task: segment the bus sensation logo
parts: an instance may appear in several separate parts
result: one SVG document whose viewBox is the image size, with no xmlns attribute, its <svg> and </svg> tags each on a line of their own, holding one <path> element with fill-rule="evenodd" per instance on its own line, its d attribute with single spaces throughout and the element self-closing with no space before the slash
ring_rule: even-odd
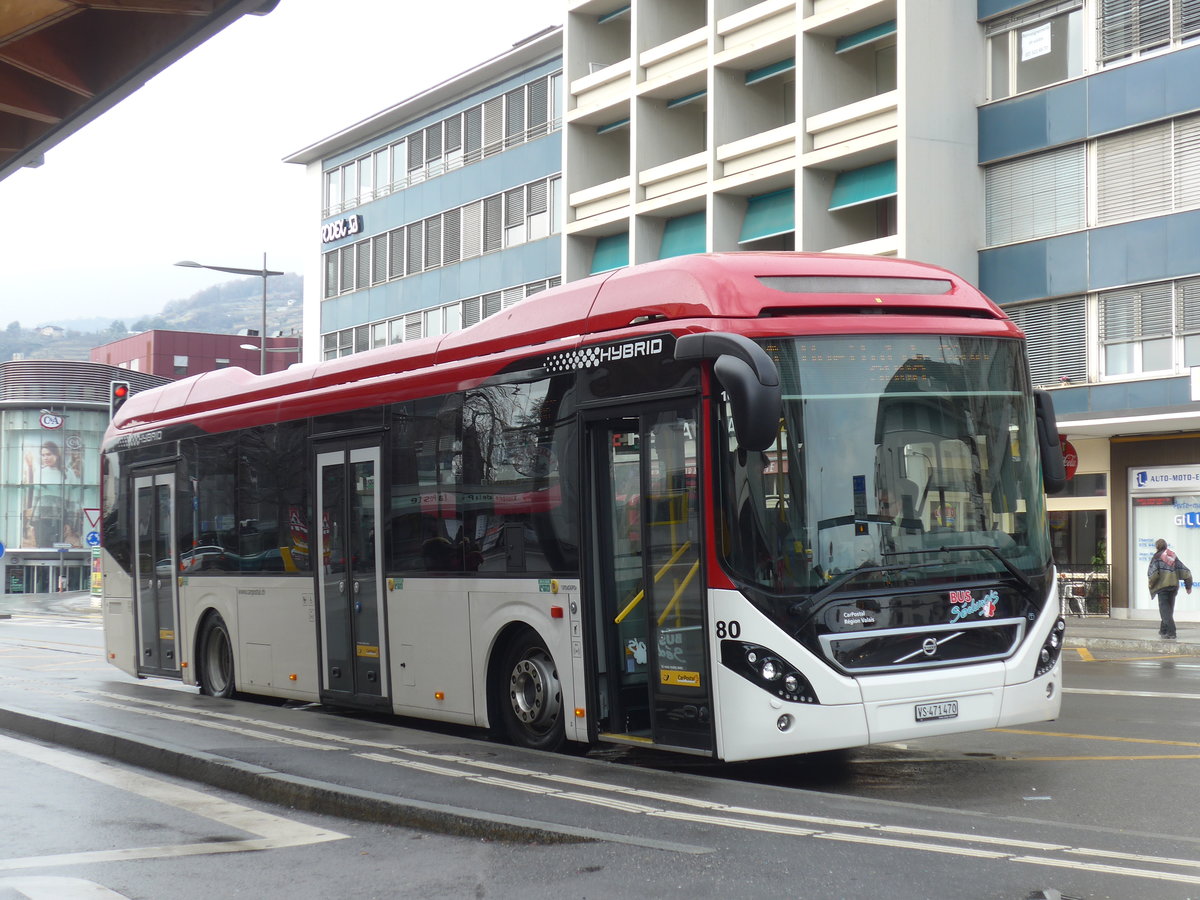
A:
<svg viewBox="0 0 1200 900">
<path fill-rule="evenodd" d="M 552 373 L 559 373 L 594 368 L 603 364 L 663 355 L 664 349 L 664 337 L 655 337 L 610 344 L 582 347 L 576 350 L 549 356 L 545 362 L 545 369 Z"/>
<path fill-rule="evenodd" d="M 955 624 L 969 616 L 978 613 L 983 618 L 993 618 L 996 613 L 997 604 L 1000 598 L 997 590 L 992 590 L 980 598 L 974 598 L 971 590 L 951 590 L 949 594 L 951 619 L 949 624 Z"/>
</svg>

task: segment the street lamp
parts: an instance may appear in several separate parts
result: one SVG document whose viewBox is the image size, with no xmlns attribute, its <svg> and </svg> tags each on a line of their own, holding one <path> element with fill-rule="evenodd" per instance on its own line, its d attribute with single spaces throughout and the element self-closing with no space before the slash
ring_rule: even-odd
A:
<svg viewBox="0 0 1200 900">
<path fill-rule="evenodd" d="M 187 260 L 174 263 L 178 266 L 205 269 L 239 275 L 252 276 L 260 276 L 262 280 L 262 324 L 260 334 L 260 375 L 265 374 L 266 348 L 267 300 L 267 283 L 268 277 L 281 275 L 285 272 L 268 270 L 266 266 L 266 252 L 263 256 L 262 270 L 209 265 Z"/>
</svg>

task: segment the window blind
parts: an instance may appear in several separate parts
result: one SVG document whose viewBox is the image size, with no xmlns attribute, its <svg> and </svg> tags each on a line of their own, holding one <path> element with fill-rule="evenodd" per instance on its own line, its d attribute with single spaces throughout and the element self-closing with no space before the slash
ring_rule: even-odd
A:
<svg viewBox="0 0 1200 900">
<path fill-rule="evenodd" d="M 1006 307 L 1005 312 L 1026 335 L 1031 381 L 1035 386 L 1057 385 L 1063 375 L 1075 380 L 1086 380 L 1087 371 L 1085 299 L 1080 297 L 1034 303 L 1018 307 Z"/>
<path fill-rule="evenodd" d="M 1086 170 L 1085 146 L 1080 144 L 988 167 L 985 176 L 986 243 L 992 245 L 1031 239 L 1082 228 L 1085 224 Z"/>
<path fill-rule="evenodd" d="M 1140 128 L 1102 139 L 1097 142 L 1097 223 L 1101 225 L 1130 218 L 1170 211 L 1172 204 L 1171 146 L 1171 122 Z"/>
</svg>

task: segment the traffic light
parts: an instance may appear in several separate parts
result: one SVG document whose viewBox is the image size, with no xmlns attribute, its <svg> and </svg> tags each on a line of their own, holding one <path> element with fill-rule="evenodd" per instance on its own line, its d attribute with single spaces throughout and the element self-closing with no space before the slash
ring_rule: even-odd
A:
<svg viewBox="0 0 1200 900">
<path fill-rule="evenodd" d="M 124 381 L 110 381 L 110 418 L 113 418 L 117 412 L 130 396 L 130 386 L 128 382 Z"/>
</svg>

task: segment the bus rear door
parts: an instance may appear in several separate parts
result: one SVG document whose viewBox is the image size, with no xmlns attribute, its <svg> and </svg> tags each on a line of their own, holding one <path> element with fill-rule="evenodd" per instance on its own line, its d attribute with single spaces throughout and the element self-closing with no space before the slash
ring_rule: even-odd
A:
<svg viewBox="0 0 1200 900">
<path fill-rule="evenodd" d="M 705 642 L 700 510 L 696 475 L 697 421 L 694 406 L 682 405 L 601 418 L 588 422 L 591 524 L 589 583 L 592 597 L 593 651 L 596 660 L 600 739 L 645 743 L 704 753 L 713 752 L 711 666 Z"/>
</svg>

